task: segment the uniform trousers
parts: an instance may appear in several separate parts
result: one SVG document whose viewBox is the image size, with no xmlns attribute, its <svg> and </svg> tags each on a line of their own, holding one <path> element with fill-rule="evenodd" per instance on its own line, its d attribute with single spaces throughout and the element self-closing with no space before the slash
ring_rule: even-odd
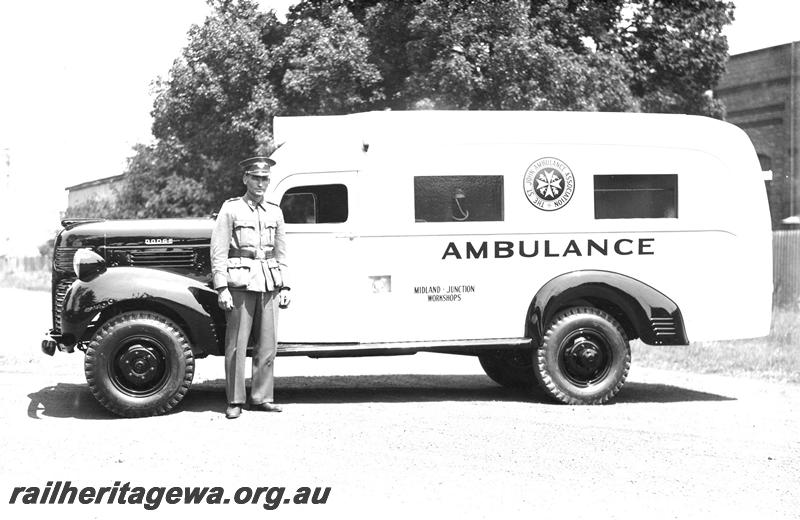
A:
<svg viewBox="0 0 800 520">
<path fill-rule="evenodd" d="M 225 358 L 226 392 L 228 403 L 242 404 L 246 403 L 245 371 L 246 351 L 252 337 L 253 343 L 251 386 L 251 404 L 273 403 L 274 379 L 274 361 L 277 351 L 277 292 L 260 292 L 231 289 L 233 304 L 232 310 L 226 312 L 227 325 L 225 343 Z"/>
</svg>

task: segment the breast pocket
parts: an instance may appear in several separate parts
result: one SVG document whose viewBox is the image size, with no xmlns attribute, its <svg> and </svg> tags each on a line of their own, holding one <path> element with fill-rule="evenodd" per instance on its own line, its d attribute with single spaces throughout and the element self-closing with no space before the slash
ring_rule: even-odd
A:
<svg viewBox="0 0 800 520">
<path fill-rule="evenodd" d="M 276 221 L 263 221 L 261 230 L 263 243 L 265 244 L 274 245 L 274 241 L 275 233 L 277 225 Z"/>
<path fill-rule="evenodd" d="M 234 220 L 233 231 L 234 240 L 239 248 L 251 247 L 257 247 L 259 242 L 258 238 L 258 221 L 254 220 Z"/>
</svg>

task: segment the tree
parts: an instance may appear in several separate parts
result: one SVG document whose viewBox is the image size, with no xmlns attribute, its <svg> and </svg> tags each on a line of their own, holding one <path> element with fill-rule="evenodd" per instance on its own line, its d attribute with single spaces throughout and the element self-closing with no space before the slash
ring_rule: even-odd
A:
<svg viewBox="0 0 800 520">
<path fill-rule="evenodd" d="M 38 246 L 37 247 L 40 256 L 43 256 L 52 258 L 54 250 L 55 238 L 51 238 L 46 241 Z"/>
<path fill-rule="evenodd" d="M 633 72 L 631 87 L 635 95 L 641 99 L 642 110 L 652 112 L 686 113 L 722 117 L 723 106 L 709 96 L 709 91 L 715 87 L 724 71 L 728 51 L 727 40 L 722 34 L 723 27 L 733 21 L 734 5 L 730 2 L 723 2 L 715 0 L 686 0 L 679 2 L 663 0 L 649 0 L 639 3 L 627 22 L 618 34 L 618 43 L 622 48 L 628 65 Z"/>
<path fill-rule="evenodd" d="M 347 7 L 364 26 L 371 50 L 370 60 L 379 67 L 384 107 L 396 109 L 427 108 L 491 108 L 607 110 L 634 110 L 695 113 L 720 117 L 721 107 L 707 96 L 722 74 L 728 46 L 720 30 L 732 20 L 732 3 L 715 0 L 688 0 L 682 3 L 663 0 L 530 0 L 525 2 L 518 0 L 414 0 L 407 2 L 364 0 L 304 0 L 292 9 L 290 19 L 326 19 L 334 8 Z"/>
<path fill-rule="evenodd" d="M 299 115 L 314 114 L 340 114 L 374 108 L 384 97 L 376 87 L 381 79 L 376 66 L 368 62 L 369 52 L 368 40 L 363 34 L 363 27 L 345 7 L 339 6 L 322 20 L 310 18 L 299 19 L 291 23 L 288 35 L 277 51 L 283 61 L 284 71 L 280 92 L 286 113 Z"/>
<path fill-rule="evenodd" d="M 407 82 L 411 98 L 430 99 L 435 108 L 483 109 L 612 110 L 631 110 L 637 108 L 628 86 L 628 72 L 621 57 L 612 52 L 590 52 L 585 47 L 578 53 L 570 45 L 558 46 L 550 42 L 557 39 L 540 19 L 529 17 L 530 9 L 516 0 L 466 2 L 462 0 L 425 1 L 419 8 L 409 28 L 414 38 L 408 47 L 412 73 Z"/>
<path fill-rule="evenodd" d="M 241 192 L 241 179 L 237 165 L 242 158 L 255 154 L 269 154 L 275 146 L 272 140 L 272 118 L 277 114 L 305 114 L 340 113 L 373 108 L 382 96 L 375 86 L 380 77 L 375 66 L 368 63 L 369 50 L 360 25 L 346 8 L 335 9 L 322 21 L 306 18 L 286 25 L 279 23 L 273 12 L 261 13 L 253 0 L 212 0 L 214 11 L 203 24 L 190 30 L 186 47 L 171 69 L 169 77 L 156 83 L 157 95 L 153 110 L 155 146 L 138 148 L 129 166 L 130 181 L 124 193 L 124 214 L 132 216 L 162 216 L 176 212 L 209 213 L 225 199 Z M 179 212 L 175 206 L 161 207 L 166 201 L 198 201 Z"/>
<path fill-rule="evenodd" d="M 189 168 L 193 171 L 188 176 L 200 182 L 209 193 L 209 202 L 215 206 L 240 189 L 237 162 L 243 157 L 268 151 L 271 144 L 272 118 L 280 106 L 275 90 L 282 76 L 275 60 L 278 45 L 284 40 L 284 28 L 272 12 L 262 13 L 255 2 L 248 0 L 215 0 L 210 2 L 215 12 L 200 26 L 194 26 L 189 32 L 187 45 L 173 66 L 167 79 L 158 82 L 153 114 L 153 133 L 157 140 L 172 143 L 165 149 L 180 152 L 176 157 L 162 156 L 159 160 L 170 162 L 175 172 Z M 177 160 L 188 161 L 188 165 L 180 165 Z"/>
<path fill-rule="evenodd" d="M 159 141 L 155 146 L 137 146 L 137 153 L 130 159 L 126 176 L 117 198 L 116 216 L 123 218 L 168 217 L 182 217 L 206 215 L 211 213 L 211 197 L 193 169 L 202 167 L 206 164 L 201 157 L 192 156 L 187 150 L 173 139 Z"/>
<path fill-rule="evenodd" d="M 633 4 L 624 0 L 530 0 L 529 5 L 529 16 L 539 26 L 548 32 L 550 43 L 558 47 L 568 49 L 579 54 L 591 53 L 593 47 L 601 51 L 621 51 L 617 45 L 609 45 L 611 36 L 619 25 L 624 7 L 632 8 Z"/>
</svg>

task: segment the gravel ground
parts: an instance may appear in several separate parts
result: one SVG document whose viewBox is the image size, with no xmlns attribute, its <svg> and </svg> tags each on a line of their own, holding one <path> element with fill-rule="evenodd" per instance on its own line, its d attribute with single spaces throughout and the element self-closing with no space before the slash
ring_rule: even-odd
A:
<svg viewBox="0 0 800 520">
<path fill-rule="evenodd" d="M 329 359 L 279 358 L 276 365 L 276 399 L 286 407 L 283 414 L 246 412 L 236 421 L 225 420 L 222 358 L 199 359 L 193 387 L 175 414 L 145 419 L 119 419 L 105 411 L 92 397 L 83 378 L 82 355 L 57 353 L 52 359 L 40 354 L 39 343 L 49 326 L 49 294 L 3 288 L 0 292 L 0 314 L 5 341 L 0 356 L 0 423 L 2 427 L 3 462 L 0 471 L 0 518 L 17 518 L 50 515 L 66 518 L 139 518 L 144 512 L 143 505 L 8 505 L 14 486 L 45 486 L 48 481 L 69 480 L 76 486 L 112 486 L 117 482 L 138 486 L 223 486 L 228 498 L 240 487 L 285 487 L 288 498 L 301 486 L 331 488 L 326 504 L 283 504 L 269 511 L 262 504 L 172 505 L 164 503 L 146 516 L 212 518 L 226 513 L 249 519 L 277 515 L 288 518 L 407 518 L 415 514 L 428 517 L 507 518 L 536 515 L 569 518 L 800 518 L 800 385 L 646 369 L 633 365 L 628 383 L 611 406 L 579 407 L 548 404 L 539 398 L 501 388 L 483 374 L 475 358 L 432 354 L 382 358 Z"/>
</svg>

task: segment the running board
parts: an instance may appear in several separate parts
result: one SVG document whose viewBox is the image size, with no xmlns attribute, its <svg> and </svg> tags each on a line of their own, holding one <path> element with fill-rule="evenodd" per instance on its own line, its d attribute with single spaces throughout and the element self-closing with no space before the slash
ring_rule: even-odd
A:
<svg viewBox="0 0 800 520">
<path fill-rule="evenodd" d="M 502 338 L 500 339 L 427 341 L 372 343 L 331 343 L 321 344 L 299 343 L 279 343 L 278 348 L 278 356 L 339 357 L 378 356 L 399 355 L 410 355 L 419 352 L 433 352 L 457 354 L 475 355 L 485 350 L 511 350 L 529 347 L 533 344 L 531 338 Z"/>
</svg>

